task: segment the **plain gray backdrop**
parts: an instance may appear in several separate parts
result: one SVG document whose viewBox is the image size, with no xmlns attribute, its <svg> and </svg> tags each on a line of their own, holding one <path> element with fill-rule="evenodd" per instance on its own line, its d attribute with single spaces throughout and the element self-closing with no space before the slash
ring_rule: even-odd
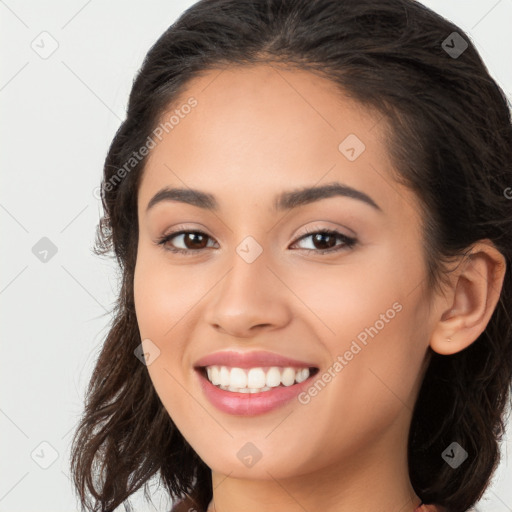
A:
<svg viewBox="0 0 512 512">
<path fill-rule="evenodd" d="M 84 391 L 110 322 L 109 312 L 115 300 L 118 274 L 112 260 L 95 256 L 91 251 L 101 208 L 97 193 L 107 148 L 124 115 L 131 83 L 148 49 L 164 31 L 193 1 L 51 0 L 45 2 L 0 0 L 1 73 L 0 78 L 2 185 L 0 189 L 0 216 L 2 239 L 0 286 L 1 335 L 0 470 L 0 512 L 70 512 L 80 510 L 69 481 L 69 447 L 73 430 L 82 410 Z M 512 0 L 424 0 L 424 4 L 456 23 L 469 34 L 494 77 L 510 97 L 512 90 Z M 492 483 L 476 510 L 490 512 L 512 511 L 512 463 L 508 452 L 512 446 L 509 434 L 502 448 L 503 459 Z M 171 503 L 153 486 L 154 506 L 143 501 L 140 493 L 131 500 L 136 511 L 168 511 Z"/>
</svg>

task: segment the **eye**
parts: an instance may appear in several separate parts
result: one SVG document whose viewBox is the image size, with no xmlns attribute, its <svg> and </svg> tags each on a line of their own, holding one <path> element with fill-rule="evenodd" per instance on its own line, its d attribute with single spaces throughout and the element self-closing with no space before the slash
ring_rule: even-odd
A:
<svg viewBox="0 0 512 512">
<path fill-rule="evenodd" d="M 163 246 L 165 249 L 175 253 L 184 253 L 188 254 L 205 248 L 204 241 L 210 236 L 200 231 L 190 231 L 182 230 L 168 234 L 158 239 L 157 244 Z M 183 236 L 182 243 L 185 243 L 185 247 L 181 248 L 170 245 L 171 240 L 175 239 Z M 187 247 L 189 243 L 191 247 Z"/>
<path fill-rule="evenodd" d="M 308 239 L 308 238 L 312 240 L 312 245 L 318 244 L 323 247 L 319 249 L 312 249 L 306 248 L 305 251 L 321 254 L 336 252 L 347 249 L 351 249 L 357 242 L 355 238 L 347 236 L 335 230 L 321 229 L 310 231 L 306 230 L 307 234 L 299 238 L 295 245 L 302 240 Z M 336 245 L 336 240 L 340 240 L 343 243 L 340 245 Z"/>
<path fill-rule="evenodd" d="M 210 236 L 200 231 L 193 231 L 182 230 L 167 234 L 158 239 L 156 243 L 165 249 L 174 253 L 179 253 L 187 255 L 191 255 L 191 253 L 198 252 L 206 248 L 205 242 L 209 239 L 213 240 Z M 347 236 L 335 230 L 319 229 L 320 230 L 311 231 L 299 238 L 292 246 L 305 239 L 311 238 L 314 247 L 318 244 L 322 248 L 305 248 L 303 250 L 320 254 L 335 252 L 352 248 L 358 242 L 355 238 Z M 181 243 L 185 247 L 177 247 L 170 242 L 176 239 L 180 239 L 181 236 Z M 336 243 L 341 240 L 341 245 Z"/>
</svg>

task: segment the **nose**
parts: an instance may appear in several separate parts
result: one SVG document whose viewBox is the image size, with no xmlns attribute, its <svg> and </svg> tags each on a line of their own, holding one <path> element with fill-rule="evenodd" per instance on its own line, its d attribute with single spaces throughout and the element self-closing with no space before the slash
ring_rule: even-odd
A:
<svg viewBox="0 0 512 512">
<path fill-rule="evenodd" d="M 263 253 L 255 260 L 249 263 L 236 253 L 230 261 L 231 266 L 211 292 L 210 300 L 206 308 L 206 319 L 212 327 L 226 334 L 242 338 L 252 337 L 263 329 L 270 330 L 284 328 L 291 320 L 292 316 L 291 311 L 293 294 L 283 283 L 283 277 L 279 275 L 279 269 L 268 267 L 268 260 Z"/>
</svg>

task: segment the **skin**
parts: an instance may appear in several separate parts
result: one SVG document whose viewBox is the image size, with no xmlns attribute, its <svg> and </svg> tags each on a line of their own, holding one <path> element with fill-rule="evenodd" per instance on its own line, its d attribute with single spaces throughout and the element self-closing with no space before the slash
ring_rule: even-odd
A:
<svg viewBox="0 0 512 512">
<path fill-rule="evenodd" d="M 407 466 L 407 439 L 412 412 L 428 361 L 428 347 L 444 355 L 464 350 L 486 328 L 499 296 L 505 270 L 503 257 L 487 240 L 475 245 L 471 257 L 463 261 L 450 276 L 452 282 L 437 295 L 426 289 L 426 268 L 421 245 L 421 218 L 417 196 L 394 181 L 380 116 L 342 94 L 331 82 L 307 72 L 266 65 L 210 71 L 191 81 L 174 109 L 192 96 L 199 102 L 151 151 L 138 193 L 139 243 L 134 281 L 136 312 L 142 340 L 150 339 L 161 352 L 147 368 L 160 400 L 187 441 L 212 470 L 214 496 L 209 511 L 235 512 L 320 510 L 328 512 L 413 510 L 420 502 L 410 483 Z M 241 417 L 218 411 L 204 396 L 192 364 L 201 357 L 220 350 L 266 350 L 314 363 L 323 375 L 366 327 L 372 326 L 396 302 L 403 307 L 360 351 L 307 405 L 294 400 L 276 410 L 256 416 Z M 329 197 L 277 215 L 272 209 L 274 196 L 282 191 L 338 181 L 370 195 L 382 211 L 350 197 Z M 215 195 L 220 206 L 216 213 L 175 201 L 163 201 L 146 211 L 150 199 L 164 186 L 196 188 Z M 322 255 L 304 250 L 327 248 L 302 235 L 322 228 L 335 229 L 359 241 L 354 247 Z M 175 228 L 207 233 L 203 244 L 180 235 L 167 244 L 189 249 L 190 255 L 174 254 L 156 243 L 157 239 Z M 337 147 L 350 134 L 355 134 L 367 147 L 356 160 L 350 162 Z M 249 264 L 235 250 L 246 236 L 253 236 L 264 252 Z M 251 468 L 243 465 L 236 453 L 249 441 L 263 454 Z"/>
</svg>

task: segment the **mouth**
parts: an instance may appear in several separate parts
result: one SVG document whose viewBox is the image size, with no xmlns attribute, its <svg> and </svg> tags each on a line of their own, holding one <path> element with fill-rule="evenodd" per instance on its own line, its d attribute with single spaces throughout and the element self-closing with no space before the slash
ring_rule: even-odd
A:
<svg viewBox="0 0 512 512">
<path fill-rule="evenodd" d="M 317 367 L 269 366 L 246 368 L 232 367 L 217 365 L 195 367 L 195 369 L 201 376 L 216 388 L 233 393 L 257 394 L 269 392 L 276 388 L 291 387 L 295 386 L 311 378 L 317 374 L 319 370 Z"/>
<path fill-rule="evenodd" d="M 221 412 L 242 417 L 248 417 L 268 413 L 292 402 L 294 398 L 298 397 L 305 388 L 311 384 L 311 380 L 320 370 L 316 367 L 281 367 L 277 366 L 267 367 L 256 367 L 246 368 L 212 365 L 208 366 L 195 367 L 200 386 L 206 399 Z"/>
</svg>

